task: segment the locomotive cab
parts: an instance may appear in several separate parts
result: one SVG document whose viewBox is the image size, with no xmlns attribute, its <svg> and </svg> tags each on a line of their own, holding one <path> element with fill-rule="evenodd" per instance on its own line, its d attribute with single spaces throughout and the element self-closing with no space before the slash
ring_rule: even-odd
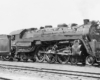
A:
<svg viewBox="0 0 100 80">
<path fill-rule="evenodd" d="M 27 58 L 33 57 L 32 54 L 33 50 L 35 49 L 34 46 L 34 39 L 33 41 L 34 37 L 34 31 L 38 29 L 34 28 L 31 28 L 29 29 L 24 29 L 17 32 L 15 31 L 16 32 L 12 33 L 13 34 L 11 35 L 16 37 L 15 40 L 12 40 L 12 47 L 13 47 L 17 48 L 15 49 L 14 58 L 18 59 L 19 62 L 20 60 L 22 61 L 26 61 L 29 59 Z M 16 33 L 16 34 L 15 35 L 15 33 Z"/>
</svg>

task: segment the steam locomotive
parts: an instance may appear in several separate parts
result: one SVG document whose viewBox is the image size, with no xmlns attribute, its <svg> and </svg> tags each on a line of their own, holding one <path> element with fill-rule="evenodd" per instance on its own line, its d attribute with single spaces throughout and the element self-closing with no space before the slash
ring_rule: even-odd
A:
<svg viewBox="0 0 100 80">
<path fill-rule="evenodd" d="M 10 37 L 6 38 L 7 39 L 9 44 L 7 44 L 9 48 L 8 54 L 6 57 L 3 54 L 2 58 L 5 59 L 13 60 L 16 59 L 19 61 L 28 61 L 29 59 L 33 61 L 34 62 L 41 62 L 56 63 L 67 64 L 65 63 L 75 64 L 82 63 L 83 65 L 87 64 L 92 65 L 95 63 L 96 63 L 100 64 L 100 23 L 97 21 L 90 21 L 87 19 L 85 19 L 84 22 L 84 24 L 80 25 L 78 25 L 74 23 L 70 25 L 62 24 L 58 25 L 58 27 L 53 29 L 51 25 L 43 27 L 39 28 L 41 29 L 34 28 L 24 29 L 17 31 L 11 32 Z M 0 40 L 0 44 L 2 43 Z M 5 43 L 4 41 L 3 43 Z M 0 53 L 1 55 L 1 51 Z M 0 49 L 1 50 L 3 49 Z M 75 51 L 76 50 L 78 51 Z"/>
</svg>

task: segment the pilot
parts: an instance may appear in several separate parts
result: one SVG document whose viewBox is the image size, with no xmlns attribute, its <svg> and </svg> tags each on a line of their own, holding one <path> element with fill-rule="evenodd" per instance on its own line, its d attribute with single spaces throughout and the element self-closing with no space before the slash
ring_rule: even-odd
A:
<svg viewBox="0 0 100 80">
<path fill-rule="evenodd" d="M 75 40 L 72 46 L 72 55 L 81 55 L 81 52 L 80 47 L 81 49 L 80 41 L 79 40 Z"/>
</svg>

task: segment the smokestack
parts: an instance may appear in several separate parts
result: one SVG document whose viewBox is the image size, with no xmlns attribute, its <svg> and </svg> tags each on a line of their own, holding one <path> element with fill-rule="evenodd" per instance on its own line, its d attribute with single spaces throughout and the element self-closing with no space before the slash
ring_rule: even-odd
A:
<svg viewBox="0 0 100 80">
<path fill-rule="evenodd" d="M 84 25 L 88 24 L 90 22 L 89 19 L 84 19 Z"/>
</svg>

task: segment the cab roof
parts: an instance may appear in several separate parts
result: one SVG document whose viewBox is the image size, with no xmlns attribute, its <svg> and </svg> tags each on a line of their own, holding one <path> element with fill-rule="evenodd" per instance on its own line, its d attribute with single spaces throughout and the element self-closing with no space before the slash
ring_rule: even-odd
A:
<svg viewBox="0 0 100 80">
<path fill-rule="evenodd" d="M 13 31 L 9 34 L 12 35 L 14 35 L 19 34 L 26 29 L 21 29 L 19 30 Z"/>
<path fill-rule="evenodd" d="M 37 30 L 37 28 L 27 28 L 29 29 L 24 29 L 16 30 L 11 32 L 10 35 L 14 35 L 19 34 L 22 32 L 24 32 L 28 30 Z"/>
</svg>

